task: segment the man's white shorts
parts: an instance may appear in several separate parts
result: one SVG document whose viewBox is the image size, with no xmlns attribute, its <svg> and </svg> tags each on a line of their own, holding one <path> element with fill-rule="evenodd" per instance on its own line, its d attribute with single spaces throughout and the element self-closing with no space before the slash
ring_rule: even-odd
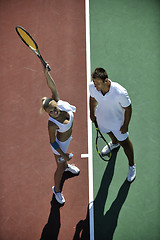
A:
<svg viewBox="0 0 160 240">
<path fill-rule="evenodd" d="M 106 133 L 112 132 L 117 139 L 119 141 L 123 141 L 127 139 L 129 135 L 129 133 L 128 132 L 124 134 L 120 133 L 122 132 L 118 130 L 111 130 L 113 131 L 108 130 Z"/>
</svg>

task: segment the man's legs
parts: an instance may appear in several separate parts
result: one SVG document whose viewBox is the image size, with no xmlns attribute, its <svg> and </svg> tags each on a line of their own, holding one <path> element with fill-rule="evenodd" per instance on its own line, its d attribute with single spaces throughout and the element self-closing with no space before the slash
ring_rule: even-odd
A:
<svg viewBox="0 0 160 240">
<path fill-rule="evenodd" d="M 108 133 L 108 134 L 111 139 L 113 144 L 118 144 L 118 143 L 122 146 L 127 157 L 128 158 L 129 166 L 133 166 L 134 164 L 134 155 L 133 146 L 129 138 L 130 137 L 126 137 L 128 138 L 122 141 L 118 140 L 116 136 L 111 132 Z"/>
<path fill-rule="evenodd" d="M 117 144 L 118 142 L 117 138 L 116 138 L 112 132 L 108 132 L 110 133 L 107 133 L 111 139 L 113 144 Z"/>
<path fill-rule="evenodd" d="M 129 139 L 128 137 L 127 139 L 123 141 L 119 141 L 120 144 L 123 148 L 126 155 L 128 159 L 129 165 L 129 170 L 127 179 L 130 183 L 131 182 L 135 179 L 136 175 L 136 166 L 134 162 L 134 155 L 133 146 L 130 140 Z"/>
<path fill-rule="evenodd" d="M 127 138 L 127 139 L 123 141 L 119 141 L 120 145 L 122 146 L 127 157 L 128 158 L 129 166 L 133 166 L 134 164 L 134 155 L 133 146 L 129 138 Z"/>
<path fill-rule="evenodd" d="M 120 146 L 120 145 L 117 139 L 112 132 L 108 132 L 107 134 L 108 134 L 112 141 L 110 142 L 109 143 L 109 148 L 107 144 L 104 148 L 103 148 L 101 153 L 102 153 L 103 156 L 106 156 L 110 151 L 111 150 L 112 150 Z"/>
<path fill-rule="evenodd" d="M 134 153 L 133 146 L 128 136 L 124 141 L 123 138 L 126 136 L 124 135 L 119 132 L 120 133 L 116 132 L 112 133 L 113 132 L 109 132 L 108 134 L 110 137 L 114 146 L 116 146 L 118 142 L 122 147 L 123 148 L 128 160 L 129 166 L 129 171 L 127 179 L 130 183 L 131 182 L 135 179 L 136 175 L 136 166 L 134 160 Z M 123 139 L 121 141 L 117 139 Z M 127 132 L 127 134 L 126 137 L 128 134 Z"/>
</svg>

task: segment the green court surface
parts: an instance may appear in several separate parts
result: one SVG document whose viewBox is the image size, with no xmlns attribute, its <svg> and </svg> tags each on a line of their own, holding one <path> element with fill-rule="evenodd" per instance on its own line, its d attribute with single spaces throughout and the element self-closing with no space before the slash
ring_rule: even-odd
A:
<svg viewBox="0 0 160 240">
<path fill-rule="evenodd" d="M 159 188 L 160 178 L 160 146 L 159 148 L 160 136 L 159 132 L 160 126 L 160 109 L 159 104 L 160 96 L 159 92 L 160 66 L 160 1 L 156 0 L 90 0 L 90 16 L 91 58 L 91 72 L 97 67 L 104 67 L 107 71 L 111 80 L 119 83 L 127 89 L 132 101 L 133 112 L 129 131 L 131 140 L 133 144 L 135 153 L 135 160 L 137 168 L 137 176 L 135 181 L 130 185 L 125 181 L 128 173 L 128 166 L 127 159 L 122 149 L 115 153 L 111 162 L 107 164 L 100 159 L 95 150 L 95 130 L 93 126 L 93 170 L 94 202 L 95 240 L 109 239 L 120 240 L 160 240 L 160 192 Z"/>
</svg>

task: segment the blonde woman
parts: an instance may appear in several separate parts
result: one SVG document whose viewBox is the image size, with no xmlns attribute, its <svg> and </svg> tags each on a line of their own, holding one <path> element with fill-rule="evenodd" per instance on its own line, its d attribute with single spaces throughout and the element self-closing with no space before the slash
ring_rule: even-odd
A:
<svg viewBox="0 0 160 240">
<path fill-rule="evenodd" d="M 64 171 L 69 171 L 76 175 L 78 175 L 80 171 L 76 166 L 66 163 L 71 159 L 73 155 L 68 153 L 67 152 L 72 136 L 73 119 L 74 117 L 73 113 L 76 111 L 76 107 L 71 105 L 67 102 L 60 100 L 59 95 L 55 83 L 48 70 L 49 65 L 47 64 L 45 71 L 45 75 L 47 82 L 48 86 L 51 90 L 52 94 L 52 98 L 45 98 L 47 97 L 42 98 L 42 103 L 41 112 L 45 111 L 49 114 L 48 127 L 49 135 L 51 147 L 55 157 L 57 165 L 57 168 L 54 175 L 55 186 L 52 187 L 53 192 L 57 201 L 61 204 L 65 204 L 65 200 L 63 195 L 60 191 L 60 184 Z"/>
</svg>

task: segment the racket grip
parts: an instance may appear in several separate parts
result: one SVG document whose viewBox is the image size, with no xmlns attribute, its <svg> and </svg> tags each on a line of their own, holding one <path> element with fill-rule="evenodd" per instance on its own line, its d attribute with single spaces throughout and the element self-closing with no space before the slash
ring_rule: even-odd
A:
<svg viewBox="0 0 160 240">
<path fill-rule="evenodd" d="M 49 72 L 50 70 L 51 72 L 51 69 L 48 65 L 47 67 L 47 63 L 45 61 L 41 63 L 43 64 L 43 65 L 46 70 L 46 65 Z"/>
<path fill-rule="evenodd" d="M 46 70 L 46 68 L 47 64 L 41 55 L 37 56 L 40 58 L 41 62 L 43 65 Z M 48 65 L 47 69 L 48 67 L 48 71 L 51 71 L 51 69 Z"/>
<path fill-rule="evenodd" d="M 98 125 L 96 119 L 94 122 L 96 128 L 98 128 Z"/>
<path fill-rule="evenodd" d="M 51 69 L 48 65 L 47 69 L 48 67 L 48 71 L 51 71 Z M 46 63 L 46 65 L 47 65 L 47 64 Z"/>
</svg>

